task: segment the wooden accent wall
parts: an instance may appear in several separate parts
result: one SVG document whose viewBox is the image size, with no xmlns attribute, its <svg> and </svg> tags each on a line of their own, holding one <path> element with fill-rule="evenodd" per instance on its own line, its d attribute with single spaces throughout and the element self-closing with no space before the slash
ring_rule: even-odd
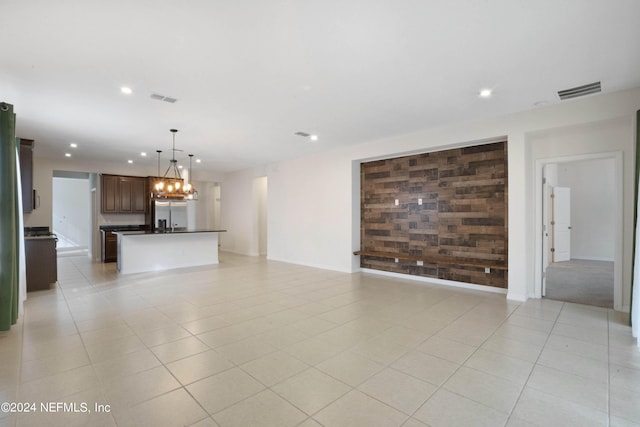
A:
<svg viewBox="0 0 640 427">
<path fill-rule="evenodd" d="M 361 267 L 386 271 L 507 288 L 508 223 L 507 218 L 507 141 L 362 163 L 361 168 Z M 484 272 L 486 267 L 491 268 L 489 273 Z M 416 264 L 422 260 L 422 267 Z M 397 198 L 399 205 L 394 205 Z"/>
</svg>

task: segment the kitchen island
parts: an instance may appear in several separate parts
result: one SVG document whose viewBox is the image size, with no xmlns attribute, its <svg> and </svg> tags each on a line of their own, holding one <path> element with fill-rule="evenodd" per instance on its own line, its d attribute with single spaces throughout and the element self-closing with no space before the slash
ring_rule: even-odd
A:
<svg viewBox="0 0 640 427">
<path fill-rule="evenodd" d="M 218 251 L 219 233 L 227 230 L 177 230 L 164 232 L 154 231 L 122 231 L 114 232 L 117 236 L 117 268 L 119 273 L 125 274 L 145 272 L 206 265 L 219 264 Z"/>
</svg>

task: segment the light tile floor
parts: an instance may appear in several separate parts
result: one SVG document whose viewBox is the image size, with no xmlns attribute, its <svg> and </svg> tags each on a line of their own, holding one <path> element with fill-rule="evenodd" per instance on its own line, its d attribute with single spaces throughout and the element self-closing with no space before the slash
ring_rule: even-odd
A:
<svg viewBox="0 0 640 427">
<path fill-rule="evenodd" d="M 24 316 L 11 331 L 0 333 L 0 402 L 36 403 L 34 413 L 0 413 L 0 426 L 298 426 L 528 426 L 640 426 L 640 356 L 624 315 L 609 310 L 548 300 L 531 300 L 522 304 L 506 300 L 504 296 L 364 274 L 346 274 L 222 253 L 219 266 L 118 277 L 114 264 L 93 264 L 85 257 L 59 257 L 59 283 L 56 289 L 29 294 Z M 48 404 L 59 413 L 43 412 L 40 403 L 75 403 L 76 413 Z M 95 405 L 110 405 L 110 411 L 96 411 Z"/>
</svg>

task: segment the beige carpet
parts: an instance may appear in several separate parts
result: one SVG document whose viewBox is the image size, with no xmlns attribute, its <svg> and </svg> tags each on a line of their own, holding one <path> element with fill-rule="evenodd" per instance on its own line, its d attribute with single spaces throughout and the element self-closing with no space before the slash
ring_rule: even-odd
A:
<svg viewBox="0 0 640 427">
<path fill-rule="evenodd" d="M 613 308 L 613 262 L 601 261 L 572 260 L 552 264 L 547 268 L 546 297 L 551 299 L 608 308 Z"/>
</svg>

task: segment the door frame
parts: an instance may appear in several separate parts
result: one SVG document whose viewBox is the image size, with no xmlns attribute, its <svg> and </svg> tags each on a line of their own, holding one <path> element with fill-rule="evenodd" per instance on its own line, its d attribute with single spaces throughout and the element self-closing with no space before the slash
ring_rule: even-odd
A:
<svg viewBox="0 0 640 427">
<path fill-rule="evenodd" d="M 607 152 L 539 159 L 535 161 L 535 257 L 534 280 L 534 298 L 541 298 L 544 274 L 543 251 L 545 247 L 543 243 L 544 236 L 543 219 L 543 167 L 548 164 L 557 164 L 588 160 L 598 160 L 613 159 L 615 163 L 615 196 L 616 202 L 613 211 L 615 223 L 614 250 L 614 310 L 623 311 L 622 301 L 623 237 L 623 155 L 622 151 Z"/>
<path fill-rule="evenodd" d="M 567 232 L 569 233 L 568 254 L 569 258 L 562 261 L 567 261 L 571 259 L 571 209 L 572 211 L 571 202 L 571 187 L 554 186 L 552 192 L 552 205 L 551 209 L 552 213 L 551 218 L 552 246 L 554 250 L 553 253 L 552 262 L 563 262 L 557 260 L 562 252 L 558 251 L 558 247 L 562 246 L 559 242 L 559 229 L 560 222 L 558 219 L 560 208 L 559 209 L 560 204 L 559 200 L 563 200 L 563 198 L 558 196 L 560 195 L 566 190 L 568 197 L 564 200 L 568 205 L 568 211 L 569 215 Z M 545 222 L 549 225 L 549 220 Z"/>
</svg>

